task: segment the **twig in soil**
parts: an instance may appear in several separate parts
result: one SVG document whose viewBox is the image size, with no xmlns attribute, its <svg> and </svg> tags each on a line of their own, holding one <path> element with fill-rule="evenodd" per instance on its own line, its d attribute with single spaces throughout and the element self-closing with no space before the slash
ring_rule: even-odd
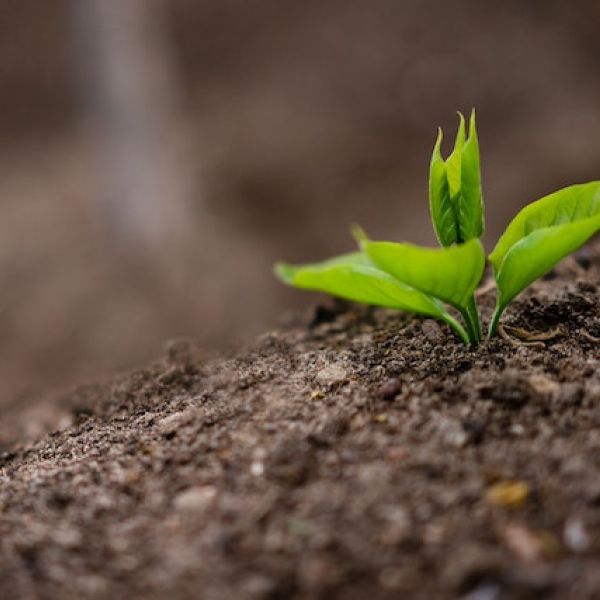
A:
<svg viewBox="0 0 600 600">
<path fill-rule="evenodd" d="M 504 340 L 514 347 L 522 347 L 541 348 L 545 348 L 545 344 L 540 341 L 523 341 L 508 334 L 504 326 L 500 325 L 498 327 L 498 332 L 503 340 Z"/>
<path fill-rule="evenodd" d="M 587 331 L 581 328 L 578 332 L 580 336 L 589 341 L 593 343 L 600 343 L 600 338 L 595 336 L 591 334 Z"/>
<path fill-rule="evenodd" d="M 565 334 L 564 328 L 560 326 L 548 331 L 529 331 L 523 328 L 519 327 L 505 325 L 504 328 L 506 333 L 526 342 L 543 342 L 552 340 Z"/>
</svg>

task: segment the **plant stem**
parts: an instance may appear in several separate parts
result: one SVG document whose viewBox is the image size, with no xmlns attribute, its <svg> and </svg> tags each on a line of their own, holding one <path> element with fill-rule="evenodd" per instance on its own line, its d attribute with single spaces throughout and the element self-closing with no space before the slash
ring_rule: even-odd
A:
<svg viewBox="0 0 600 600">
<path fill-rule="evenodd" d="M 490 339 L 496 332 L 498 325 L 500 317 L 504 309 L 504 307 L 499 304 L 497 304 L 495 309 L 491 320 L 489 325 L 487 338 Z"/>
<path fill-rule="evenodd" d="M 481 327 L 477 308 L 474 297 L 472 297 L 464 306 L 455 306 L 460 312 L 463 318 L 469 337 L 470 343 L 476 344 L 480 342 L 482 338 Z"/>
<path fill-rule="evenodd" d="M 455 319 L 449 314 L 445 314 L 442 318 L 457 334 L 464 343 L 468 344 L 472 343 L 471 334 L 467 332 L 463 326 Z"/>
<path fill-rule="evenodd" d="M 481 341 L 483 336 L 479 314 L 474 294 L 472 295 L 466 307 L 467 314 L 475 337 L 477 342 Z"/>
<path fill-rule="evenodd" d="M 461 316 L 462 316 L 465 327 L 464 328 L 468 336 L 468 344 L 474 343 L 478 343 L 476 337 L 470 318 L 469 314 L 465 308 L 461 308 L 460 311 Z"/>
</svg>

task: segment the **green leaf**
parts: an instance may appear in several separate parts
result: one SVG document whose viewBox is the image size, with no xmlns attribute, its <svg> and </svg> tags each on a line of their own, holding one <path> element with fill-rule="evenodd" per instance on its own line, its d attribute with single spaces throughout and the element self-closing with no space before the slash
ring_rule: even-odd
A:
<svg viewBox="0 0 600 600">
<path fill-rule="evenodd" d="M 436 236 L 443 247 L 481 237 L 483 230 L 483 203 L 481 189 L 479 146 L 476 127 L 475 111 L 471 112 L 468 136 L 467 136 L 464 116 L 459 112 L 459 125 L 453 150 L 445 162 L 441 155 L 441 146 L 443 134 L 440 128 L 431 158 L 429 178 L 429 200 L 431 216 Z"/>
<path fill-rule="evenodd" d="M 422 314 L 439 317 L 443 309 L 440 304 L 422 293 L 396 280 L 388 274 L 375 267 L 362 251 L 343 255 L 318 263 L 294 266 L 279 262 L 275 268 L 276 274 L 286 283 L 299 288 L 320 291 L 358 302 L 399 309 Z"/>
<path fill-rule="evenodd" d="M 473 239 L 463 244 L 444 248 L 425 248 L 406 243 L 381 242 L 361 240 L 361 246 L 376 266 L 394 277 L 419 291 L 444 301 L 464 311 L 470 302 L 473 294 L 482 277 L 485 265 L 485 254 L 479 239 Z"/>
<path fill-rule="evenodd" d="M 493 265 L 498 291 L 497 304 L 490 328 L 490 334 L 494 333 L 501 315 L 509 302 L 534 281 L 549 271 L 559 261 L 580 247 L 595 233 L 600 229 L 600 181 L 567 187 L 530 204 L 520 211 L 507 228 L 488 258 Z"/>
<path fill-rule="evenodd" d="M 394 278 L 376 267 L 362 251 L 343 255 L 318 263 L 294 266 L 279 262 L 275 267 L 275 272 L 282 281 L 294 287 L 327 293 L 353 301 L 402 310 L 439 319 L 446 322 L 456 331 L 463 341 L 468 342 L 468 338 L 462 326 L 449 315 L 440 302 Z"/>
<path fill-rule="evenodd" d="M 454 147 L 452 152 L 446 161 L 447 175 L 451 198 L 455 198 L 460 192 L 461 188 L 461 173 L 463 150 L 465 143 L 465 120 L 463 114 L 459 113 L 459 124 Z"/>
<path fill-rule="evenodd" d="M 457 204 L 459 228 L 459 235 L 462 240 L 468 240 L 472 238 L 479 238 L 483 235 L 484 223 L 484 213 L 481 183 L 479 145 L 476 124 L 475 110 L 473 110 L 470 118 L 469 135 L 462 152 L 460 195 L 457 199 Z"/>
<path fill-rule="evenodd" d="M 448 246 L 456 242 L 458 238 L 458 232 L 455 213 L 453 205 L 451 201 L 449 185 L 447 175 L 447 167 L 441 155 L 441 145 L 443 138 L 443 131 L 439 129 L 430 164 L 429 183 L 429 202 L 431 217 L 435 232 L 439 241 L 442 246 Z"/>
</svg>

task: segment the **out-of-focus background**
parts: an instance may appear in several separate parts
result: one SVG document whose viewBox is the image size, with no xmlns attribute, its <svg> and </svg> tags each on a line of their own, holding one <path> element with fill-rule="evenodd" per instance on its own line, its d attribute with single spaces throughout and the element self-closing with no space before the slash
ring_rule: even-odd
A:
<svg viewBox="0 0 600 600">
<path fill-rule="evenodd" d="M 311 302 L 311 297 L 283 288 L 270 274 L 275 259 L 312 260 L 352 248 L 347 225 L 357 221 L 376 237 L 432 243 L 426 196 L 427 167 L 438 124 L 453 137 L 457 111 L 477 106 L 488 226 L 488 248 L 517 207 L 558 187 L 600 177 L 600 3 L 596 0 L 506 0 L 502 2 L 411 0 L 56 0 L 21 0 L 0 6 L 0 403 L 25 402 L 34 395 L 77 381 L 136 365 L 157 354 L 164 340 L 184 335 L 211 349 L 225 349 L 276 323 L 283 311 Z"/>
</svg>

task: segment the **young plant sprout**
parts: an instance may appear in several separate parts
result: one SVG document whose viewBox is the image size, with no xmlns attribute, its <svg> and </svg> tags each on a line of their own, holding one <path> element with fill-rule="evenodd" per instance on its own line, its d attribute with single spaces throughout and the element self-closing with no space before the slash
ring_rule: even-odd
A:
<svg viewBox="0 0 600 600">
<path fill-rule="evenodd" d="M 434 229 L 441 248 L 420 247 L 412 244 L 370 240 L 361 228 L 352 229 L 360 250 L 318 263 L 294 266 L 279 262 L 275 267 L 276 274 L 283 282 L 298 288 L 324 292 L 353 301 L 396 309 L 434 318 L 447 323 L 465 343 L 477 344 L 482 338 L 481 324 L 475 297 L 475 291 L 484 273 L 486 258 L 480 239 L 484 229 L 484 210 L 481 186 L 479 147 L 474 109 L 467 128 L 463 115 L 459 113 L 459 126 L 452 152 L 445 161 L 440 154 L 443 134 L 439 129 L 431 160 L 429 175 L 429 206 Z M 495 334 L 500 318 L 507 305 L 529 285 L 549 271 L 557 262 L 583 245 L 600 227 L 600 181 L 566 187 L 530 204 L 520 211 L 506 229 L 488 258 L 493 267 L 497 290 L 496 306 L 488 330 L 488 338 Z M 462 323 L 447 310 L 451 306 L 462 316 Z"/>
</svg>

